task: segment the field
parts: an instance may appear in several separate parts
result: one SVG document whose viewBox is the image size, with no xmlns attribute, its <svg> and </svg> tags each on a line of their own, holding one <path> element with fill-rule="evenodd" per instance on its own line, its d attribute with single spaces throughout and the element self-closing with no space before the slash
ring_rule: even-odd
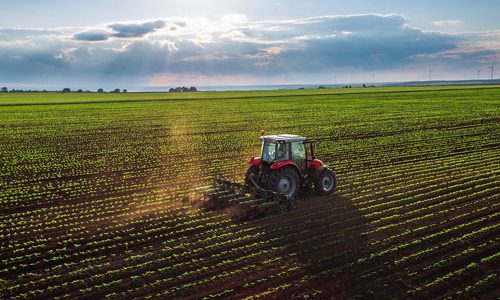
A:
<svg viewBox="0 0 500 300">
<path fill-rule="evenodd" d="M 0 94 L 0 158 L 1 246 L 0 283 L 2 298 L 161 298 L 165 299 L 260 298 L 298 299 L 351 298 L 434 298 L 491 299 L 499 296 L 500 218 L 500 86 L 473 86 L 469 87 L 386 88 L 242 92 L 206 92 L 183 94 Z M 298 199 L 295 210 L 244 222 L 232 220 L 222 211 L 204 211 L 183 203 L 182 199 L 195 188 L 207 184 L 214 170 L 241 182 L 249 157 L 259 153 L 259 129 L 272 133 L 293 133 L 324 140 L 318 145 L 317 156 L 337 171 L 338 191 L 328 198 L 311 195 Z"/>
</svg>

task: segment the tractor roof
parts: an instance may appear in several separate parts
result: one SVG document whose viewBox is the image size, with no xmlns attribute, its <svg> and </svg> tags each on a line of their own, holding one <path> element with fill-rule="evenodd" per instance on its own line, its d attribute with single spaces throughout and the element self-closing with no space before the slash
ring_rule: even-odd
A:
<svg viewBox="0 0 500 300">
<path fill-rule="evenodd" d="M 261 142 L 262 141 L 273 142 L 288 142 L 301 141 L 305 141 L 306 139 L 307 138 L 298 135 L 286 134 L 278 134 L 276 135 L 264 135 L 260 137 Z"/>
</svg>

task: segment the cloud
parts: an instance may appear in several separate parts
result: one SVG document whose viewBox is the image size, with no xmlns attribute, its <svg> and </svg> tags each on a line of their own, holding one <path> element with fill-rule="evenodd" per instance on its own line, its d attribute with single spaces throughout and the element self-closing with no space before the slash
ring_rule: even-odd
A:
<svg viewBox="0 0 500 300">
<path fill-rule="evenodd" d="M 56 43 L 45 43 L 18 42 L 10 44 L 0 44 L 0 80 L 11 81 L 36 80 L 40 76 L 50 76 L 55 73 L 69 71 L 69 62 L 70 58 L 64 52 Z"/>
<path fill-rule="evenodd" d="M 81 32 L 74 35 L 73 37 L 75 40 L 82 41 L 107 41 L 110 36 L 111 35 L 107 32 L 103 31 L 84 31 L 86 32 Z"/>
<path fill-rule="evenodd" d="M 397 15 L 354 15 L 350 16 L 329 16 L 274 22 L 260 22 L 240 24 L 225 31 L 217 32 L 212 35 L 211 42 L 198 47 L 194 44 L 175 42 L 176 51 L 171 55 L 169 69 L 179 73 L 185 70 L 196 70 L 208 73 L 212 70 L 218 74 L 225 74 L 236 72 L 258 74 L 278 74 L 288 72 L 308 73 L 329 72 L 337 68 L 350 68 L 364 70 L 383 70 L 405 65 L 412 62 L 412 56 L 419 54 L 428 54 L 453 49 L 457 38 L 450 35 L 427 32 L 409 27 L 407 18 Z M 198 55 L 192 55 L 196 50 Z"/>
<path fill-rule="evenodd" d="M 461 25 L 464 23 L 463 20 L 453 19 L 449 20 L 442 20 L 431 22 L 435 25 L 440 27 L 451 26 L 456 26 Z"/>
<path fill-rule="evenodd" d="M 0 28 L 0 40 L 7 40 L 20 39 L 28 37 L 40 36 L 49 35 L 56 35 L 61 34 L 60 30 L 38 29 L 9 28 Z"/>
<path fill-rule="evenodd" d="M 253 78 L 266 82 L 271 78 L 296 78 L 307 81 L 320 80 L 334 73 L 357 72 L 389 72 L 411 68 L 418 69 L 427 64 L 440 65 L 444 69 L 455 70 L 461 66 L 469 67 L 499 56 L 498 32 L 450 34 L 426 31 L 410 26 L 410 21 L 406 17 L 395 14 L 369 14 L 363 15 L 327 16 L 278 21 L 252 22 L 242 16 L 234 15 L 215 20 L 196 18 L 180 18 L 128 23 L 116 23 L 95 28 L 75 28 L 35 30 L 9 29 L 0 29 L 0 80 L 23 80 L 27 82 L 44 78 L 80 82 L 127 82 L 139 84 L 155 78 L 173 78 L 175 74 L 183 78 Z"/>
<path fill-rule="evenodd" d="M 124 38 L 141 37 L 147 34 L 155 32 L 158 29 L 163 28 L 166 24 L 166 22 L 162 20 L 157 20 L 157 21 L 142 23 L 132 23 L 126 24 L 122 23 L 112 24 L 108 26 L 116 32 L 112 35 L 115 37 Z"/>
<path fill-rule="evenodd" d="M 73 40 L 94 42 L 95 41 L 107 41 L 110 37 L 123 38 L 139 38 L 143 37 L 148 34 L 153 33 L 159 29 L 164 28 L 167 24 L 164 20 L 158 20 L 156 21 L 147 22 L 141 23 L 119 23 L 108 25 L 108 28 L 112 29 L 112 32 L 108 31 L 100 30 L 90 30 L 73 34 Z M 175 30 L 179 27 L 185 26 L 184 22 L 174 22 L 168 23 L 169 27 L 169 30 Z"/>
</svg>

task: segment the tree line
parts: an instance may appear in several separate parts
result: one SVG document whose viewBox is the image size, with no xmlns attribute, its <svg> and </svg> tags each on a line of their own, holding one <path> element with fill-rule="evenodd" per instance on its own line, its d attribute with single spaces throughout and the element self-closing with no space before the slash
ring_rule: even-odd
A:
<svg viewBox="0 0 500 300">
<path fill-rule="evenodd" d="M 126 93 L 129 91 L 126 89 L 116 89 L 108 91 L 103 90 L 105 89 L 99 88 L 97 91 L 79 89 L 75 90 L 71 90 L 70 88 L 65 88 L 61 90 L 34 90 L 28 89 L 30 90 L 16 89 L 10 89 L 10 90 L 6 87 L 1 87 L 0 92 L 5 93 L 34 93 L 41 92 L 48 93 L 46 92 L 59 93 L 57 92 L 68 93 L 74 92 L 77 93 L 107 93 L 105 92 L 114 93 Z"/>
<path fill-rule="evenodd" d="M 48 93 L 46 92 L 57 93 L 70 93 L 72 92 L 79 93 L 126 93 L 128 92 L 127 88 L 122 90 L 118 88 L 113 90 L 107 91 L 101 88 L 95 91 L 89 90 L 77 89 L 79 90 L 72 90 L 69 88 L 65 88 L 61 90 L 36 90 L 10 89 L 10 90 L 6 87 L 1 87 L 0 92 L 5 93 L 34 93 L 41 92 Z M 174 88 L 170 88 L 168 92 L 196 92 L 198 88 L 194 87 L 178 87 Z"/>
</svg>

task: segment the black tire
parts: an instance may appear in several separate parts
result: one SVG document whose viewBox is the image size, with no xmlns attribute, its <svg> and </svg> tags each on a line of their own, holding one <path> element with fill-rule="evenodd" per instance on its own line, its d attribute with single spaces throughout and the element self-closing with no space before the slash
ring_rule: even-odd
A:
<svg viewBox="0 0 500 300">
<path fill-rule="evenodd" d="M 318 174 L 314 179 L 314 187 L 317 193 L 323 195 L 325 195 L 330 194 L 334 192 L 336 187 L 336 178 L 335 174 L 331 169 L 327 168 L 326 168 Z"/>
<path fill-rule="evenodd" d="M 272 190 L 285 195 L 290 199 L 294 199 L 297 195 L 300 189 L 300 180 L 299 176 L 294 168 L 286 166 L 272 172 L 270 180 L 270 186 Z"/>
<path fill-rule="evenodd" d="M 250 186 L 255 186 L 251 179 L 249 179 L 253 177 L 255 182 L 257 180 L 259 172 L 259 170 L 256 166 L 252 165 L 251 165 L 246 172 L 244 181 L 245 185 Z"/>
</svg>

